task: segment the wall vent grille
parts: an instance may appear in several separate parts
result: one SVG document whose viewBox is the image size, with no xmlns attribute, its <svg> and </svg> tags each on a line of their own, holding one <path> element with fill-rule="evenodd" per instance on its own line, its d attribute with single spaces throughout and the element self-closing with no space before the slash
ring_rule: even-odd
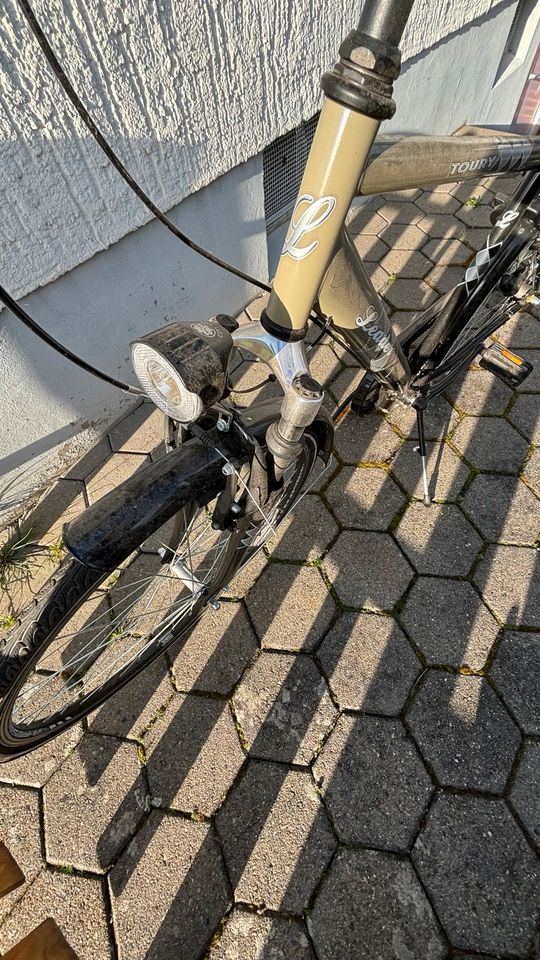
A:
<svg viewBox="0 0 540 960">
<path fill-rule="evenodd" d="M 263 150 L 263 173 L 266 228 L 270 230 L 291 213 L 292 206 L 297 196 L 303 172 L 318 120 L 318 114 L 293 130 L 278 138 Z"/>
</svg>

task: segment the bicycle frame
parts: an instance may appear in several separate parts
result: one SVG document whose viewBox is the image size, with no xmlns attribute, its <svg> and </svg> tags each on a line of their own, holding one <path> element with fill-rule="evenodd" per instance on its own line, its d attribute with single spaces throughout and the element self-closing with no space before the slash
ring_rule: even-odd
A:
<svg viewBox="0 0 540 960">
<path fill-rule="evenodd" d="M 500 136 L 473 128 L 475 136 L 391 138 L 366 167 L 381 121 L 393 114 L 392 83 L 399 71 L 399 43 L 413 0 L 366 0 L 358 30 L 351 32 L 340 48 L 340 62 L 321 81 L 326 96 L 283 248 L 267 306 L 261 318 L 262 328 L 279 341 L 297 341 L 305 336 L 307 321 L 314 302 L 332 321 L 335 329 L 363 360 L 366 368 L 395 395 L 410 403 L 413 399 L 409 388 L 413 375 L 383 302 L 375 290 L 344 224 L 353 197 L 452 181 L 457 182 L 485 175 L 502 175 L 531 171 L 494 227 L 486 246 L 467 270 L 455 296 L 443 297 L 446 325 L 457 336 L 463 333 L 468 321 L 490 290 L 488 278 L 499 278 L 528 240 L 528 232 L 519 219 L 540 188 L 540 138 Z"/>
</svg>

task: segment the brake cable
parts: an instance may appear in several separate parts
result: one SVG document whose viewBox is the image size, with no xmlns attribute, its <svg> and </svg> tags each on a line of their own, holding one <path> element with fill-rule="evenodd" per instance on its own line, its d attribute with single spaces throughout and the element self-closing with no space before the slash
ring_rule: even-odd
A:
<svg viewBox="0 0 540 960">
<path fill-rule="evenodd" d="M 215 265 L 267 293 L 272 289 L 269 285 L 223 260 L 199 244 L 178 228 L 170 219 L 152 200 L 131 175 L 119 158 L 82 102 L 62 67 L 40 25 L 28 0 L 16 0 L 28 24 L 29 28 L 62 88 L 88 130 L 125 182 L 152 214 L 179 240 L 195 252 Z M 104 373 L 82 359 L 57 341 L 35 322 L 0 285 L 0 299 L 14 314 L 23 323 L 57 352 L 92 375 L 126 392 L 138 395 L 144 395 L 142 391 Z M 329 327 L 329 318 L 322 319 L 317 310 L 310 313 L 310 318 L 322 331 L 316 342 L 326 333 L 355 357 L 355 352 L 342 342 Z"/>
</svg>

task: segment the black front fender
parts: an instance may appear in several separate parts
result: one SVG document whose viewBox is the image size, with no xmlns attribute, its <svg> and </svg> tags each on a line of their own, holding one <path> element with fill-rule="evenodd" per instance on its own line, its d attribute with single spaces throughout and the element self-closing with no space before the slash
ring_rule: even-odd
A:
<svg viewBox="0 0 540 960">
<path fill-rule="evenodd" d="M 222 471 L 224 463 L 223 455 L 238 468 L 252 456 L 253 446 L 236 429 L 223 433 L 214 428 L 203 439 L 191 438 L 173 451 L 141 468 L 135 475 L 107 494 L 64 528 L 64 541 L 67 548 L 76 559 L 87 566 L 106 571 L 114 569 L 151 535 L 192 499 L 207 503 L 220 493 L 225 481 Z M 262 443 L 268 427 L 280 414 L 281 400 L 277 398 L 253 406 L 243 412 L 242 418 L 246 429 Z M 322 410 L 309 429 L 315 434 L 323 459 L 327 460 L 332 449 L 333 425 L 326 412 Z"/>
</svg>

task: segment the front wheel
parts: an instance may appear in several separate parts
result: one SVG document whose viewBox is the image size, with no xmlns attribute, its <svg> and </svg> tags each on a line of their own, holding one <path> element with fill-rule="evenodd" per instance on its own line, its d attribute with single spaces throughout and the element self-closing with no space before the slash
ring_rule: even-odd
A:
<svg viewBox="0 0 540 960">
<path fill-rule="evenodd" d="M 201 506 L 192 500 L 176 517 L 145 542 L 117 571 L 105 573 L 88 568 L 74 559 L 67 559 L 45 586 L 22 621 L 0 643 L 0 761 L 16 758 L 36 749 L 92 712 L 160 655 L 174 641 L 189 634 L 210 603 L 269 538 L 300 497 L 320 452 L 314 437 L 306 433 L 301 454 L 289 468 L 280 487 L 265 506 L 264 517 L 246 514 L 233 530 L 213 530 L 212 519 L 215 501 Z"/>
</svg>

